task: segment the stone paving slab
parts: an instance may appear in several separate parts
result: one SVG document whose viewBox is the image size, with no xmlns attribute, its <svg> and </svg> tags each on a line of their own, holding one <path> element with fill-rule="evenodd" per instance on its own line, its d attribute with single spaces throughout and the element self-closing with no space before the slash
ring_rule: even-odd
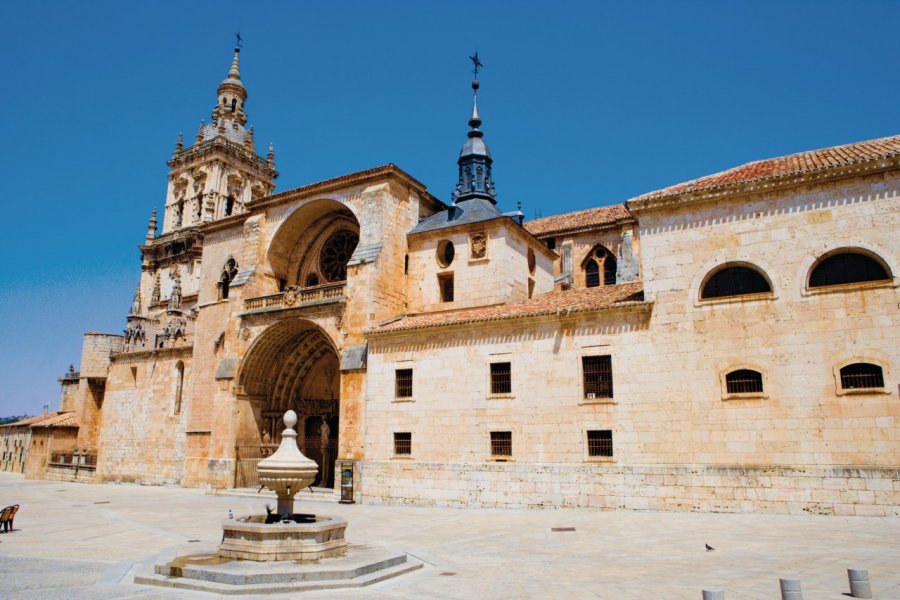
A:
<svg viewBox="0 0 900 600">
<path fill-rule="evenodd" d="M 805 600 L 846 600 L 848 567 L 868 568 L 876 599 L 900 600 L 900 517 L 828 517 L 809 515 L 754 515 L 563 510 L 530 510 L 461 509 L 305 502 L 301 499 L 295 505 L 296 512 L 320 512 L 348 519 L 347 541 L 376 544 L 406 552 L 426 563 L 424 569 L 359 590 L 307 592 L 303 599 L 464 599 L 519 598 L 700 600 L 702 587 L 724 588 L 727 600 L 778 600 L 778 577 L 796 576 L 802 580 Z M 261 512 L 266 499 L 210 495 L 201 490 L 154 486 L 66 483 L 24 480 L 21 475 L 0 473 L 0 501 L 21 504 L 14 533 L 0 534 L 0 573 L 4 574 L 0 598 L 24 599 L 217 598 L 215 594 L 134 585 L 134 572 L 168 549 L 212 547 L 221 539 L 220 521 L 230 508 L 237 515 Z M 705 542 L 716 548 L 707 553 Z M 553 528 L 576 529 L 555 532 Z"/>
</svg>

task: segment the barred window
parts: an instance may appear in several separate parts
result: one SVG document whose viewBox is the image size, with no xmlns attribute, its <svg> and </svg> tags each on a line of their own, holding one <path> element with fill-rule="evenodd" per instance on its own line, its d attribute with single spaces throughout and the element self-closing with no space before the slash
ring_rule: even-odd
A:
<svg viewBox="0 0 900 600">
<path fill-rule="evenodd" d="M 452 273 L 448 274 L 443 274 L 439 276 L 439 283 L 441 302 L 453 302 L 454 298 L 454 278 Z"/>
<path fill-rule="evenodd" d="M 507 362 L 501 363 L 490 363 L 491 394 L 512 394 L 511 383 L 511 363 Z"/>
<path fill-rule="evenodd" d="M 413 394 L 413 369 L 397 369 L 395 372 L 395 396 L 398 398 L 410 398 Z"/>
<path fill-rule="evenodd" d="M 613 457 L 613 451 L 612 430 L 590 430 L 587 432 L 588 448 L 588 456 L 593 457 Z"/>
<path fill-rule="evenodd" d="M 504 457 L 508 456 L 512 456 L 512 433 L 509 431 L 490 431 L 491 447 L 491 455 Z"/>
<path fill-rule="evenodd" d="M 880 366 L 869 363 L 855 363 L 845 366 L 840 369 L 840 375 L 841 387 L 845 390 L 858 389 L 884 388 L 884 382 L 883 371 Z"/>
<path fill-rule="evenodd" d="M 607 355 L 601 356 L 582 356 L 584 399 L 613 398 L 613 386 L 611 362 L 611 356 Z"/>
<path fill-rule="evenodd" d="M 706 299 L 728 297 L 764 293 L 773 291 L 768 281 L 758 270 L 747 266 L 728 266 L 717 271 L 707 279 L 702 289 L 701 298 Z"/>
<path fill-rule="evenodd" d="M 411 455 L 411 432 L 394 432 L 394 455 Z"/>
<path fill-rule="evenodd" d="M 844 251 L 824 258 L 814 267 L 811 273 L 809 283 L 809 288 L 873 281 L 890 280 L 890 275 L 883 265 L 872 258 L 861 253 Z"/>
<path fill-rule="evenodd" d="M 748 369 L 738 369 L 726 374 L 726 390 L 728 394 L 738 394 L 759 393 L 763 393 L 763 378 L 761 373 L 757 371 Z"/>
</svg>

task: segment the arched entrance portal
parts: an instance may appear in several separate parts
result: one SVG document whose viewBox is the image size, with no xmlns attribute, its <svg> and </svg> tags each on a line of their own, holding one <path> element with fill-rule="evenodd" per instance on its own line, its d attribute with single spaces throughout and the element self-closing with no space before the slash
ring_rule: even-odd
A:
<svg viewBox="0 0 900 600">
<path fill-rule="evenodd" d="M 277 322 L 263 332 L 247 353 L 239 374 L 239 399 L 248 410 L 241 416 L 236 445 L 237 463 L 235 487 L 251 487 L 259 484 L 255 465 L 277 448 L 283 428 L 282 418 L 285 411 L 292 409 L 298 414 L 298 443 L 303 453 L 319 465 L 319 476 L 314 485 L 333 488 L 334 478 L 333 467 L 337 454 L 340 376 L 338 355 L 329 337 L 311 321 L 294 317 Z"/>
</svg>

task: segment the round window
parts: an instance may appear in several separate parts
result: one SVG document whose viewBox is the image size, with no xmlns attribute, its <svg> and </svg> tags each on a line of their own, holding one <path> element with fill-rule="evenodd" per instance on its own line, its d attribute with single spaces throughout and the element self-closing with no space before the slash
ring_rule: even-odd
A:
<svg viewBox="0 0 900 600">
<path fill-rule="evenodd" d="M 437 253 L 437 260 L 440 266 L 446 268 L 452 263 L 455 256 L 455 249 L 453 243 L 448 240 L 443 240 L 438 244 Z"/>
<path fill-rule="evenodd" d="M 346 281 L 347 265 L 358 243 L 359 238 L 355 232 L 348 230 L 339 230 L 331 235 L 323 246 L 319 259 L 319 270 L 324 279 L 329 282 Z"/>
</svg>

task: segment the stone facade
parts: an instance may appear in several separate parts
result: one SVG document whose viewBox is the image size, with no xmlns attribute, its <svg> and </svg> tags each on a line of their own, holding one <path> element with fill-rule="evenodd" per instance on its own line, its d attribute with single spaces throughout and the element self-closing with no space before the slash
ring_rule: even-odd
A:
<svg viewBox="0 0 900 600">
<path fill-rule="evenodd" d="M 142 247 L 142 272 L 123 336 L 87 334 L 80 372 L 63 378 L 63 405 L 79 415 L 78 450 L 97 454 L 96 479 L 219 487 L 256 486 L 256 463 L 277 445 L 280 415 L 289 408 L 299 413 L 298 443 L 320 465 L 320 485 L 338 487 L 337 466 L 354 463 L 356 501 L 463 506 L 572 506 L 605 508 L 840 514 L 897 514 L 900 509 L 900 406 L 897 389 L 900 264 L 900 138 L 889 138 L 749 165 L 613 205 L 522 223 L 520 214 L 499 211 L 477 110 L 458 164 L 461 178 L 452 205 L 445 205 L 410 175 L 391 164 L 274 194 L 274 153 L 258 156 L 247 121 L 237 55 L 218 93 L 213 125 L 203 125 L 190 148 L 179 139 L 172 161 L 161 235 L 153 215 Z M 863 280 L 818 282 L 817 277 L 857 277 Z"/>
</svg>

